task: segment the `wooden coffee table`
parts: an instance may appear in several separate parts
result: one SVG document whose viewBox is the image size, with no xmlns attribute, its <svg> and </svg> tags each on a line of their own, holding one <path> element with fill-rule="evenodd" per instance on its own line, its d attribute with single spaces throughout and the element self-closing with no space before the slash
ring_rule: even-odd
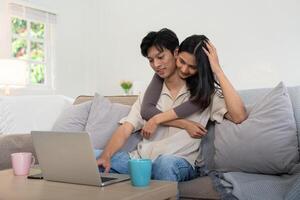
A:
<svg viewBox="0 0 300 200">
<path fill-rule="evenodd" d="M 157 181 L 152 180 L 149 186 L 144 188 L 133 187 L 129 181 L 122 182 L 103 187 L 99 187 L 82 185 L 63 183 L 41 180 L 37 180 L 29 179 L 25 176 L 14 176 L 13 171 L 10 169 L 6 170 L 0 171 L 0 200 L 16 200 L 20 199 L 25 200 L 32 200 L 39 199 L 37 200 L 70 199 L 74 200 L 81 199 L 87 199 L 91 200 L 96 199 L 118 200 L 122 199 L 127 200 L 139 199 L 145 200 L 176 199 L 177 187 L 177 182 Z"/>
</svg>

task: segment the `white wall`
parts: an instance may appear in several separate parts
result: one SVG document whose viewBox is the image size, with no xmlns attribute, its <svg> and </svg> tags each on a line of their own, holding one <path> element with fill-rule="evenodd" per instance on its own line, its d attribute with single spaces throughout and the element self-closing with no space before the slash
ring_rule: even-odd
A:
<svg viewBox="0 0 300 200">
<path fill-rule="evenodd" d="M 142 37 L 150 30 L 157 30 L 163 27 L 168 27 L 174 30 L 181 40 L 192 34 L 205 34 L 213 41 L 219 52 L 220 61 L 226 74 L 231 78 L 234 85 L 239 89 L 262 87 L 271 87 L 281 80 L 290 85 L 300 84 L 300 12 L 300 2 L 295 0 L 282 1 L 278 0 L 272 1 L 262 1 L 258 0 L 250 1 L 231 0 L 227 1 L 169 0 L 162 1 L 158 0 L 149 1 L 133 0 L 113 0 L 99 2 L 101 17 L 102 38 L 99 44 L 105 48 L 105 52 L 101 53 L 101 63 L 103 67 L 99 68 L 102 75 L 111 72 L 118 75 L 108 81 L 115 89 L 117 80 L 122 78 L 141 79 L 150 80 L 151 72 L 144 58 L 140 57 L 139 46 Z M 108 94 L 112 90 L 99 85 L 99 89 Z M 113 92 L 117 92 L 116 88 Z"/>
<path fill-rule="evenodd" d="M 225 72 L 229 77 L 236 88 L 240 89 L 262 87 L 273 87 L 278 81 L 282 80 L 288 85 L 300 85 L 300 37 L 296 37 L 300 34 L 300 2 L 296 0 L 268 0 L 262 1 L 258 0 L 246 1 L 240 0 L 214 1 L 191 0 L 187 1 L 177 0 L 88 0 L 84 1 L 78 0 L 30 0 L 30 2 L 58 11 L 57 37 L 57 57 L 55 71 L 55 93 L 63 94 L 74 97 L 80 94 L 92 94 L 97 91 L 105 95 L 120 94 L 119 80 L 126 79 L 147 83 L 151 78 L 153 73 L 146 60 L 141 56 L 139 46 L 142 38 L 147 32 L 165 27 L 172 29 L 177 33 L 180 40 L 192 34 L 205 34 L 213 41 L 218 50 L 221 63 Z M 5 0 L 0 0 L 0 19 L 3 14 L 1 6 Z"/>
</svg>

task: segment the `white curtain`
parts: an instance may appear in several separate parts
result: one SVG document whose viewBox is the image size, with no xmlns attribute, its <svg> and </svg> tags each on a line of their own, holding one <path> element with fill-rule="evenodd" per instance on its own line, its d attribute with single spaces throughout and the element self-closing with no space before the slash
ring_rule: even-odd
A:
<svg viewBox="0 0 300 200">
<path fill-rule="evenodd" d="M 9 0 L 0 0 L 0 58 L 9 58 L 10 54 L 10 46 L 11 42 L 10 33 L 10 21 L 9 4 Z"/>
</svg>

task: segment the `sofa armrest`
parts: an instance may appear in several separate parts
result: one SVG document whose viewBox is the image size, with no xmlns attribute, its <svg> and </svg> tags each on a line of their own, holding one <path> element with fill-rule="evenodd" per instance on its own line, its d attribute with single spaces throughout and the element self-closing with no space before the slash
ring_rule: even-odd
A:
<svg viewBox="0 0 300 200">
<path fill-rule="evenodd" d="M 20 152 L 32 152 L 36 159 L 36 155 L 35 153 L 31 136 L 31 134 L 6 134 L 4 135 L 0 135 L 0 170 L 11 168 L 11 156 L 9 156 L 13 153 Z"/>
</svg>

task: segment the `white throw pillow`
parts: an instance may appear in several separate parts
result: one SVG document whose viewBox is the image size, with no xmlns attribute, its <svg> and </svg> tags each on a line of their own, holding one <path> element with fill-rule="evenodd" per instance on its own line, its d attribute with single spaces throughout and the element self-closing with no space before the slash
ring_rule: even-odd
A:
<svg viewBox="0 0 300 200">
<path fill-rule="evenodd" d="M 73 104 L 73 99 L 60 95 L 28 95 L 24 96 L 6 96 L 0 97 L 0 132 L 4 134 L 17 133 L 29 133 L 33 130 L 40 130 L 47 131 L 51 130 L 54 123 L 57 118 L 63 109 L 67 106 Z"/>
</svg>

